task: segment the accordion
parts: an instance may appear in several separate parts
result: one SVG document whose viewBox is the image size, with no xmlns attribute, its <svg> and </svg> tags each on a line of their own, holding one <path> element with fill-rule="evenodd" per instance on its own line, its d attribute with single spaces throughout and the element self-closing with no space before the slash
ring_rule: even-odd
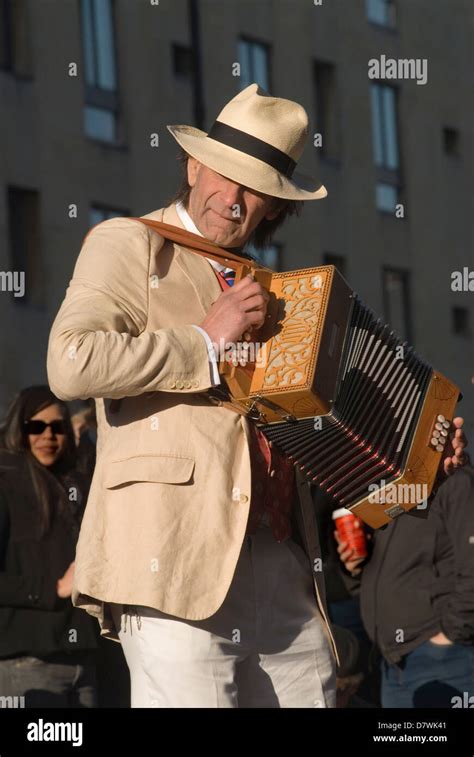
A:
<svg viewBox="0 0 474 757">
<path fill-rule="evenodd" d="M 259 426 L 269 441 L 273 443 L 313 482 L 333 498 L 334 506 L 347 508 L 375 529 L 416 506 L 424 508 L 433 487 L 459 395 L 459 388 L 424 361 L 367 307 L 359 299 L 334 266 L 327 266 L 277 273 L 213 245 L 192 234 L 159 223 L 147 221 L 164 236 L 181 242 L 195 252 L 236 268 L 236 282 L 250 272 L 270 294 L 265 325 L 251 336 L 256 351 L 244 365 L 226 360 L 220 362 L 220 372 L 225 381 L 226 389 L 212 390 L 214 400 L 247 416 Z"/>
<path fill-rule="evenodd" d="M 332 265 L 283 273 L 254 269 L 253 274 L 270 293 L 266 324 L 254 337 L 258 347 L 254 360 L 243 367 L 225 361 L 221 366 L 234 405 L 256 422 L 268 439 L 280 448 L 308 478 L 334 499 L 334 507 L 346 507 L 375 529 L 415 506 L 423 508 L 432 490 L 459 395 L 457 387 L 425 362 L 366 306 L 360 300 Z"/>
</svg>

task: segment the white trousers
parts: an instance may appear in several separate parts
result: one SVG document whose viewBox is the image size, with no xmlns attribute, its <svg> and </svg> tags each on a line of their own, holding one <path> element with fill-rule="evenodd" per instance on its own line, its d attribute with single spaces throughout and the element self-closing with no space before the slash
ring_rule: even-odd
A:
<svg viewBox="0 0 474 757">
<path fill-rule="evenodd" d="M 189 708 L 279 708 L 335 707 L 335 663 L 325 625 L 317 606 L 310 563 L 302 549 L 294 541 L 276 542 L 268 528 L 262 526 L 254 536 L 246 536 L 229 592 L 221 608 L 210 618 L 200 621 L 183 620 L 148 607 L 113 604 L 111 610 L 130 672 L 132 707 Z"/>
</svg>

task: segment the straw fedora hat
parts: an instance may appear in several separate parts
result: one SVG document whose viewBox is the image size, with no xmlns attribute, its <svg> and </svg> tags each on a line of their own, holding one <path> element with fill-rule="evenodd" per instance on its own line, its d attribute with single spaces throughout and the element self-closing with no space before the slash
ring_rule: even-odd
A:
<svg viewBox="0 0 474 757">
<path fill-rule="evenodd" d="M 188 154 L 218 173 L 242 185 L 271 196 L 292 200 L 316 200 L 328 196 L 325 187 L 311 178 L 293 172 L 304 148 L 308 131 L 308 117 L 304 108 L 293 101 L 270 96 L 255 83 L 244 89 L 225 105 L 208 134 L 194 127 L 183 125 L 167 125 L 168 129 L 179 144 Z"/>
</svg>

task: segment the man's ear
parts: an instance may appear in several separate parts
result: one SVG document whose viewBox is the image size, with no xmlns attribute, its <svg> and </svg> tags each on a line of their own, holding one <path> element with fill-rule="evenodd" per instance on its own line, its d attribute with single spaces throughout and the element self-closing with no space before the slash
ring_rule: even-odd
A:
<svg viewBox="0 0 474 757">
<path fill-rule="evenodd" d="M 277 218 L 282 211 L 284 207 L 284 203 L 278 198 L 273 198 L 273 202 L 272 202 L 268 211 L 264 216 L 266 220 L 271 221 Z"/>
<path fill-rule="evenodd" d="M 189 156 L 187 164 L 187 173 L 188 183 L 192 188 L 195 185 L 199 168 L 201 164 L 198 160 Z"/>
</svg>

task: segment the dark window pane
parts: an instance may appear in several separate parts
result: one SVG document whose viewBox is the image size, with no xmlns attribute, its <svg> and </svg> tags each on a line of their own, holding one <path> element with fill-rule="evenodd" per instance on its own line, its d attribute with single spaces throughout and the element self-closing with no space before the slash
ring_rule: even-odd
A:
<svg viewBox="0 0 474 757">
<path fill-rule="evenodd" d="M 398 201 L 398 191 L 396 186 L 391 185 L 379 182 L 376 186 L 376 206 L 378 210 L 393 214 L 395 211 L 395 207 Z"/>
<path fill-rule="evenodd" d="M 112 4 L 111 0 L 94 0 L 94 15 L 97 62 L 98 76 L 97 86 L 103 89 L 115 91 L 117 89 L 115 63 L 115 57 Z"/>
<path fill-rule="evenodd" d="M 82 30 L 85 72 L 86 83 L 90 86 L 111 91 L 117 90 L 112 2 L 110 0 L 82 0 Z"/>
<path fill-rule="evenodd" d="M 173 66 L 174 75 L 181 76 L 190 76 L 194 70 L 194 58 L 192 49 L 189 47 L 177 44 L 172 44 Z"/>
<path fill-rule="evenodd" d="M 377 24 L 391 27 L 395 25 L 396 17 L 395 3 L 394 0 L 366 0 L 367 16 L 370 21 Z"/>
<path fill-rule="evenodd" d="M 238 59 L 240 63 L 240 88 L 243 89 L 252 83 L 257 83 L 260 87 L 269 92 L 270 86 L 269 58 L 268 46 L 257 42 L 241 39 L 238 45 Z"/>
<path fill-rule="evenodd" d="M 395 170 L 399 168 L 398 151 L 397 126 L 396 103 L 396 97 L 395 90 L 390 87 L 382 87 L 383 107 L 383 118 L 385 142 L 386 158 L 385 166 L 390 169 Z"/>
<path fill-rule="evenodd" d="M 397 112 L 396 95 L 394 88 L 377 84 L 371 84 L 372 129 L 374 162 L 377 166 L 397 171 L 399 167 L 399 158 Z"/>
<path fill-rule="evenodd" d="M 316 131 L 322 135 L 322 142 L 321 151 L 324 156 L 335 159 L 339 157 L 340 149 L 339 126 L 338 120 L 337 97 L 336 68 L 333 64 L 322 62 L 316 62 L 315 67 L 316 113 Z"/>
<path fill-rule="evenodd" d="M 346 275 L 346 260 L 343 256 L 331 253 L 325 253 L 323 256 L 323 265 L 331 265 L 335 266 L 340 273 L 344 276 Z"/>
<path fill-rule="evenodd" d="M 380 94 L 380 88 L 377 84 L 370 87 L 371 105 L 372 127 L 373 153 L 374 161 L 377 166 L 383 166 L 384 156 L 383 122 L 382 113 L 382 108 Z"/>
<path fill-rule="evenodd" d="M 253 81 L 257 82 L 264 90 L 269 91 L 268 53 L 266 48 L 263 45 L 255 44 L 250 48 L 253 55 L 252 67 L 253 71 Z"/>
<path fill-rule="evenodd" d="M 246 247 L 246 252 L 254 257 L 264 265 L 276 271 L 280 270 L 282 262 L 282 248 L 280 244 L 275 243 L 267 246 L 263 249 L 258 249 L 252 244 L 248 244 Z"/>
<path fill-rule="evenodd" d="M 240 63 L 240 85 L 241 89 L 245 88 L 252 82 L 251 75 L 251 64 L 249 43 L 240 39 L 238 47 L 238 59 Z"/>
<path fill-rule="evenodd" d="M 410 328 L 409 317 L 410 309 L 409 296 L 408 273 L 404 271 L 399 271 L 386 268 L 383 272 L 383 286 L 385 313 L 386 320 L 396 332 L 401 339 L 410 341 Z"/>
<path fill-rule="evenodd" d="M 92 0 L 82 0 L 81 4 L 82 20 L 82 33 L 85 75 L 85 80 L 88 85 L 92 86 L 96 86 L 97 78 L 97 65 L 95 52 L 96 47 L 92 11 Z"/>
<path fill-rule="evenodd" d="M 460 140 L 459 135 L 459 131 L 453 128 L 445 127 L 443 130 L 443 147 L 446 154 L 454 156 L 459 156 L 459 144 Z"/>
<path fill-rule="evenodd" d="M 94 226 L 99 223 L 106 220 L 112 218 L 117 217 L 130 216 L 129 212 L 124 210 L 111 208 L 103 206 L 97 205 L 91 205 L 89 213 L 89 223 L 90 227 Z"/>
<path fill-rule="evenodd" d="M 455 334 L 465 336 L 470 336 L 469 312 L 468 308 L 460 307 L 452 307 L 452 329 Z"/>
<path fill-rule="evenodd" d="M 30 77 L 33 73 L 32 50 L 31 41 L 29 8 L 26 0 L 0 0 L 0 68 L 4 68 L 21 77 Z"/>
<path fill-rule="evenodd" d="M 84 109 L 85 129 L 87 136 L 100 141 L 113 142 L 116 140 L 116 120 L 114 112 L 108 110 L 86 105 Z"/>
<path fill-rule="evenodd" d="M 85 95 L 86 103 L 84 117 L 85 133 L 91 138 L 106 142 L 115 142 L 117 137 L 118 101 L 115 48 L 112 0 L 81 0 L 82 37 L 85 79 Z"/>
<path fill-rule="evenodd" d="M 15 297 L 15 302 L 26 302 L 41 306 L 44 302 L 44 280 L 41 267 L 40 228 L 40 216 L 39 193 L 35 190 L 31 190 L 14 187 L 8 187 L 8 205 L 10 256 L 9 266 L 12 272 L 21 272 L 24 276 L 24 297 Z"/>
<path fill-rule="evenodd" d="M 0 0 L 0 68 L 10 70 L 12 65 L 12 60 L 11 9 L 11 4 L 10 0 Z"/>
</svg>

